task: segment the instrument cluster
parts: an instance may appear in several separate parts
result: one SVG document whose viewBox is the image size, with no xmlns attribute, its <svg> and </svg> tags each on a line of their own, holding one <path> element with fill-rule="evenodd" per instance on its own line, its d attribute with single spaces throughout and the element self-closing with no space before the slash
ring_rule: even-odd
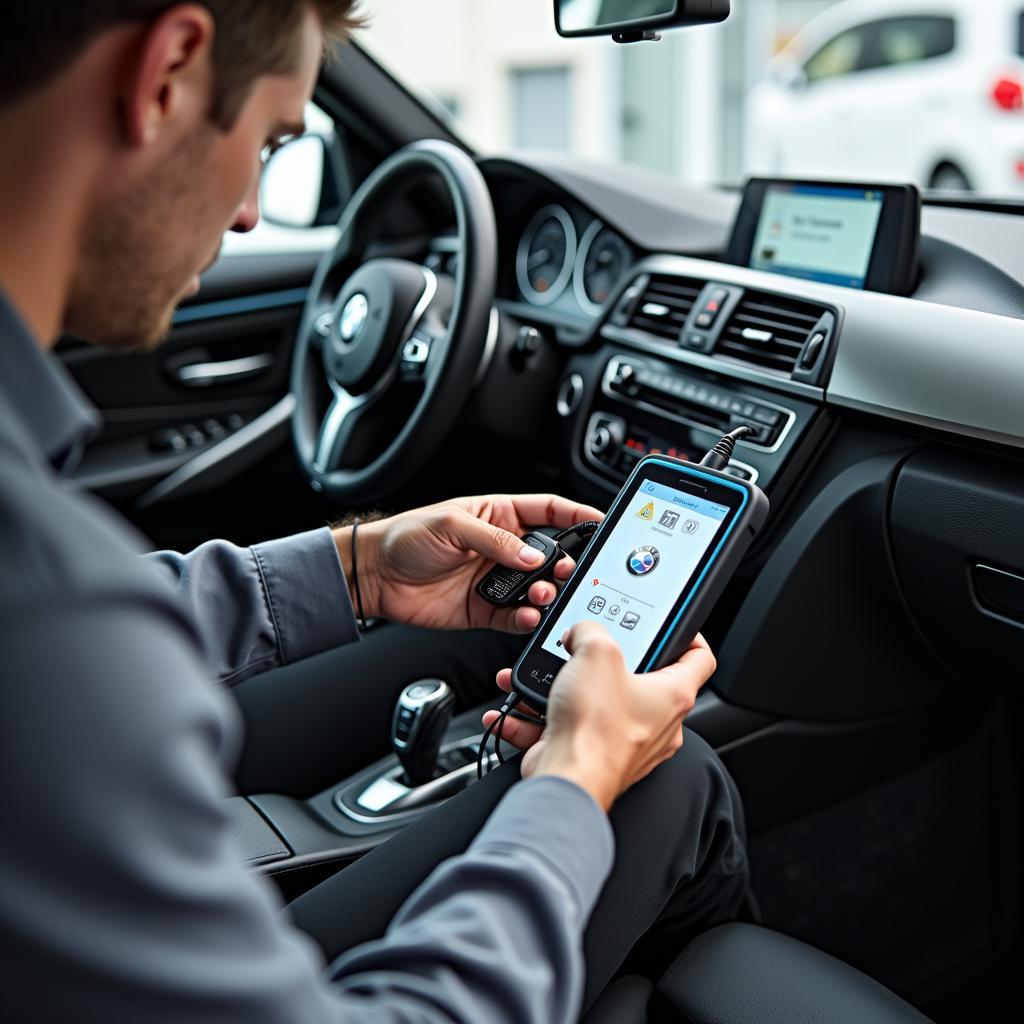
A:
<svg viewBox="0 0 1024 1024">
<path fill-rule="evenodd" d="M 623 237 L 598 219 L 573 217 L 565 206 L 553 203 L 542 207 L 531 218 L 521 236 L 516 253 L 516 281 L 523 299 L 538 307 L 566 303 L 565 296 L 571 296 L 579 310 L 589 316 L 598 316 L 628 273 L 635 256 Z"/>
</svg>

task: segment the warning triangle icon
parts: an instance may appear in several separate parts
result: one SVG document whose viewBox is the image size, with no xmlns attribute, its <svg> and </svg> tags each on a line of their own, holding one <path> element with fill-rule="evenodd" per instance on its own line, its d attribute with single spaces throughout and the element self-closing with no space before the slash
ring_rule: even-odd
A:
<svg viewBox="0 0 1024 1024">
<path fill-rule="evenodd" d="M 651 520 L 654 518 L 654 502 L 648 502 L 637 514 L 640 519 Z"/>
</svg>

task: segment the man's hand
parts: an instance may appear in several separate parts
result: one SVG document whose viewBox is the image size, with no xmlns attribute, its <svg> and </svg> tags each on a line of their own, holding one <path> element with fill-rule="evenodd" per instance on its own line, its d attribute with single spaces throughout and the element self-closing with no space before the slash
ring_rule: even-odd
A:
<svg viewBox="0 0 1024 1024">
<path fill-rule="evenodd" d="M 366 616 L 438 629 L 493 628 L 525 633 L 538 626 L 541 608 L 553 601 L 557 589 L 549 582 L 534 582 L 528 594 L 529 605 L 498 609 L 477 595 L 474 587 L 496 561 L 505 567 L 527 570 L 536 566 L 542 556 L 519 539 L 529 530 L 545 526 L 565 528 L 587 520 L 604 518 L 598 510 L 550 494 L 513 496 L 495 495 L 458 499 L 358 526 L 358 575 Z M 334 530 L 334 537 L 347 577 L 352 584 L 351 526 Z M 554 576 L 563 582 L 573 571 L 574 561 L 566 556 L 555 565 Z"/>
<path fill-rule="evenodd" d="M 502 738 L 527 751 L 522 764 L 523 777 L 550 775 L 568 778 L 587 790 L 606 811 L 618 796 L 679 750 L 683 742 L 682 721 L 692 708 L 700 690 L 714 672 L 717 663 L 705 640 L 700 635 L 678 662 L 657 671 L 637 676 L 627 671 L 621 651 L 601 624 L 585 620 L 566 633 L 563 643 L 572 656 L 553 682 L 547 712 L 547 728 L 517 719 L 507 718 Z M 498 674 L 498 686 L 507 692 L 511 690 L 511 671 L 507 668 Z M 487 726 L 499 715 L 491 710 L 483 716 Z"/>
</svg>

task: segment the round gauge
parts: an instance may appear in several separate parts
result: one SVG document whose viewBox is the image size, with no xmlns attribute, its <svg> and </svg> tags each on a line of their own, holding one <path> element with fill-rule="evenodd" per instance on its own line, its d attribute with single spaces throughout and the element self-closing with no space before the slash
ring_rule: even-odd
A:
<svg viewBox="0 0 1024 1024">
<path fill-rule="evenodd" d="M 595 219 L 583 235 L 574 273 L 574 288 L 577 299 L 584 310 L 595 315 L 599 314 L 631 264 L 632 255 L 625 241 L 617 234 Z"/>
<path fill-rule="evenodd" d="M 577 235 L 572 219 L 565 209 L 557 205 L 550 205 L 540 210 L 530 221 L 519 244 L 516 266 L 518 284 L 523 295 L 531 302 L 541 305 L 551 304 L 562 293 L 572 276 L 577 244 Z"/>
</svg>

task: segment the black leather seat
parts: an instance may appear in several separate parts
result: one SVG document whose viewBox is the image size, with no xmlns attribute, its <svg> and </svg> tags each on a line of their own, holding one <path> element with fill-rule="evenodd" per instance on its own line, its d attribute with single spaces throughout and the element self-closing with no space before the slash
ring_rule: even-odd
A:
<svg viewBox="0 0 1024 1024">
<path fill-rule="evenodd" d="M 885 987 L 850 966 L 814 948 L 776 932 L 753 925 L 733 924 L 712 929 L 689 945 L 656 985 L 637 977 L 621 978 L 609 987 L 584 1018 L 582 1024 L 805 1024 L 928 1024 L 928 1019 Z"/>
</svg>

